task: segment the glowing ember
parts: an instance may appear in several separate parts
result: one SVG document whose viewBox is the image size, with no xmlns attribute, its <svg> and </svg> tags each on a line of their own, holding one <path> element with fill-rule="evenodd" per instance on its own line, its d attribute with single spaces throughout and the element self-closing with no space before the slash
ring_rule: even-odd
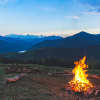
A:
<svg viewBox="0 0 100 100">
<path fill-rule="evenodd" d="M 88 75 L 89 74 L 84 73 L 88 71 L 84 69 L 88 68 L 88 65 L 85 64 L 86 56 L 84 56 L 83 59 L 78 62 L 79 61 L 74 62 L 75 66 L 76 65 L 74 69 L 75 70 L 72 70 L 75 75 L 73 79 L 73 80 L 70 81 L 69 84 L 70 85 L 72 90 L 77 91 L 84 91 L 94 86 L 88 81 L 90 80 L 86 79 Z"/>
</svg>

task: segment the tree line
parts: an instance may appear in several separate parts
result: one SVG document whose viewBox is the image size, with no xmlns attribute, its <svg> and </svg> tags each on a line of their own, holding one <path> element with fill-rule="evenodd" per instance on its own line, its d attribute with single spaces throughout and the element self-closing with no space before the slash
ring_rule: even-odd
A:
<svg viewBox="0 0 100 100">
<path fill-rule="evenodd" d="M 74 61 L 70 60 L 55 58 L 51 57 L 40 59 L 29 60 L 15 59 L 11 58 L 13 59 L 6 58 L 4 57 L 0 57 L 0 63 L 8 64 L 12 64 L 16 63 L 17 64 L 38 64 L 48 66 L 54 66 L 68 68 L 74 68 L 75 66 Z M 89 61 L 85 63 L 89 66 L 89 69 L 100 69 L 100 62 L 98 61 L 94 61 L 94 59 L 92 59 Z"/>
<path fill-rule="evenodd" d="M 9 63 L 14 64 L 12 63 L 21 64 L 38 64 L 48 66 L 56 66 L 60 67 L 73 68 L 75 67 L 74 62 L 70 60 L 61 59 L 57 58 L 50 57 L 41 59 L 28 60 L 16 59 L 11 58 L 13 59 L 11 59 L 3 57 L 0 57 L 0 63 L 9 64 Z"/>
</svg>

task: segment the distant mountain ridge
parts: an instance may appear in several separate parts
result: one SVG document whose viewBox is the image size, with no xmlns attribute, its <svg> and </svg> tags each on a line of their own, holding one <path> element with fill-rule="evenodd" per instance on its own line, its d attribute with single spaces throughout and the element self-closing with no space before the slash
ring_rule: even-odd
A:
<svg viewBox="0 0 100 100">
<path fill-rule="evenodd" d="M 94 45 L 100 45 L 100 34 L 96 35 L 90 34 L 82 31 L 82 32 L 75 34 L 75 35 L 60 39 L 56 40 L 47 40 L 39 43 L 31 47 L 30 50 L 35 49 L 37 49 L 47 47 L 84 47 Z"/>
<path fill-rule="evenodd" d="M 16 52 L 26 50 L 30 50 L 43 48 L 50 47 L 60 47 L 64 48 L 69 47 L 86 47 L 94 45 L 100 45 L 100 34 L 96 35 L 90 34 L 82 31 L 82 32 L 75 34 L 75 35 L 64 38 L 63 38 L 59 36 L 51 36 L 39 38 L 33 38 L 35 39 L 31 38 L 15 38 L 0 36 L 0 40 L 2 41 L 0 44 L 0 53 L 5 52 Z"/>
<path fill-rule="evenodd" d="M 14 39 L 16 38 L 14 38 L 2 36 L 0 36 L 0 40 L 7 41 L 5 42 L 12 43 L 16 41 L 20 39 L 18 38 Z"/>
<path fill-rule="evenodd" d="M 5 52 L 16 52 L 20 51 L 27 50 L 34 45 L 40 42 L 48 39 L 49 40 L 60 39 L 63 37 L 56 36 L 52 36 L 40 38 L 34 38 L 36 39 L 29 38 L 25 39 L 27 38 L 23 39 L 19 38 L 14 38 L 2 36 L 0 36 L 0 41 L 3 41 L 1 42 L 0 43 L 0 53 Z"/>
<path fill-rule="evenodd" d="M 30 48 L 32 49 L 25 51 L 27 52 L 21 53 L 11 52 L 1 53 L 0 55 L 4 57 L 16 59 L 30 60 L 37 59 L 41 59 L 49 57 L 51 57 L 63 59 L 73 60 L 76 61 L 74 60 L 79 60 L 81 58 L 85 55 L 86 55 L 88 60 L 92 57 L 96 60 L 100 60 L 100 34 L 96 35 L 90 34 L 85 32 L 82 32 L 78 33 L 72 36 L 70 36 L 66 38 L 54 37 L 53 39 L 53 36 L 49 37 L 41 38 L 42 40 L 39 41 L 37 38 L 36 41 L 33 40 L 35 40 L 35 39 L 31 40 L 27 40 L 27 42 L 29 42 L 33 43 L 40 42 L 35 45 Z M 23 45 L 25 45 L 24 42 L 23 43 Z M 51 40 L 48 39 L 52 38 L 51 39 Z M 26 40 L 22 40 L 24 41 Z M 33 41 L 34 41 L 34 42 L 31 42 Z M 20 41 L 19 43 L 21 43 Z M 21 49 L 20 51 L 22 51 Z M 9 47 L 9 44 L 8 45 Z"/>
<path fill-rule="evenodd" d="M 34 39 L 35 38 L 44 37 L 46 36 L 40 35 L 41 36 L 35 35 L 28 35 L 30 34 L 25 35 L 19 34 L 20 35 L 14 34 L 8 34 L 10 35 L 6 35 L 3 37 L 8 37 L 15 38 L 19 38 L 23 39 L 28 38 L 33 38 Z"/>
<path fill-rule="evenodd" d="M 33 44 L 30 42 L 25 41 L 19 38 L 14 38 L 8 37 L 0 36 L 0 40 L 4 41 L 10 44 L 10 45 L 14 45 L 17 46 L 15 45 L 19 45 L 19 47 L 18 46 L 17 47 L 19 48 L 20 46 L 20 48 L 23 48 L 21 49 L 20 50 L 28 50 Z M 7 48 L 5 51 L 4 49 L 5 53 L 7 49 L 7 53 L 8 52 Z M 17 49 L 16 48 L 15 53 L 16 51 L 16 50 L 19 50 L 20 49 L 18 49 Z M 0 45 L 4 45 L 2 44 L 4 43 L 0 44 Z M 9 45 L 8 48 L 9 50 Z M 10 52 L 12 52 L 11 50 Z M 6 46 L 6 45 L 5 44 L 5 46 Z M 3 46 L 3 48 L 4 48 L 4 47 Z M 12 49 L 14 50 L 13 48 Z M 0 52 L 1 52 L 1 51 L 0 50 Z"/>
</svg>

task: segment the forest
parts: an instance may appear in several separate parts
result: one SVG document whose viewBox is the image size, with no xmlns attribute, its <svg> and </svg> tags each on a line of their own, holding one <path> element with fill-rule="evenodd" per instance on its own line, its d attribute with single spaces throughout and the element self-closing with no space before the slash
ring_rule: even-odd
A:
<svg viewBox="0 0 100 100">
<path fill-rule="evenodd" d="M 41 65 L 50 66 L 52 67 L 53 66 L 67 68 L 74 68 L 75 66 L 74 61 L 65 59 L 62 59 L 50 57 L 41 59 L 28 60 L 16 59 L 11 58 L 13 59 L 11 59 L 3 57 L 0 57 L 0 63 L 7 64 L 37 64 Z M 98 61 L 96 61 L 91 57 L 90 61 L 86 61 L 86 63 L 89 67 L 89 69 L 95 70 L 100 69 L 100 62 Z"/>
</svg>

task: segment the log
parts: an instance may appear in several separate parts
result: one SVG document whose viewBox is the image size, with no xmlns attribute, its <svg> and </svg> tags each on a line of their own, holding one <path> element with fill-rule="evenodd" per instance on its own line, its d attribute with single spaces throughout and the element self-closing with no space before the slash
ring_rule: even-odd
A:
<svg viewBox="0 0 100 100">
<path fill-rule="evenodd" d="M 100 76 L 98 75 L 88 74 L 88 77 L 91 78 L 99 79 L 100 81 Z"/>
<path fill-rule="evenodd" d="M 20 79 L 20 77 L 24 76 L 26 73 L 21 73 L 21 74 L 16 76 L 12 78 L 6 78 L 6 83 L 12 82 L 16 81 Z"/>
<path fill-rule="evenodd" d="M 52 73 L 52 76 L 75 76 L 72 74 L 58 74 Z"/>
<path fill-rule="evenodd" d="M 59 76 L 75 76 L 73 74 L 69 74 L 61 73 L 52 73 L 48 72 L 47 75 L 52 76 L 58 77 Z"/>
<path fill-rule="evenodd" d="M 19 70 L 12 69 L 8 69 L 7 71 L 6 69 L 6 74 L 11 73 L 27 73 L 32 71 L 30 69 L 24 70 L 17 69 Z"/>
<path fill-rule="evenodd" d="M 64 70 L 64 73 L 69 74 L 73 74 L 73 72 L 68 70 Z"/>
<path fill-rule="evenodd" d="M 30 70 L 32 71 L 30 72 L 39 73 L 43 72 L 44 71 L 36 68 L 35 68 Z"/>
<path fill-rule="evenodd" d="M 37 73 L 42 72 L 42 70 L 36 69 L 21 69 L 23 70 L 19 69 L 15 70 L 16 69 L 6 69 L 6 74 L 9 73 Z"/>
</svg>

